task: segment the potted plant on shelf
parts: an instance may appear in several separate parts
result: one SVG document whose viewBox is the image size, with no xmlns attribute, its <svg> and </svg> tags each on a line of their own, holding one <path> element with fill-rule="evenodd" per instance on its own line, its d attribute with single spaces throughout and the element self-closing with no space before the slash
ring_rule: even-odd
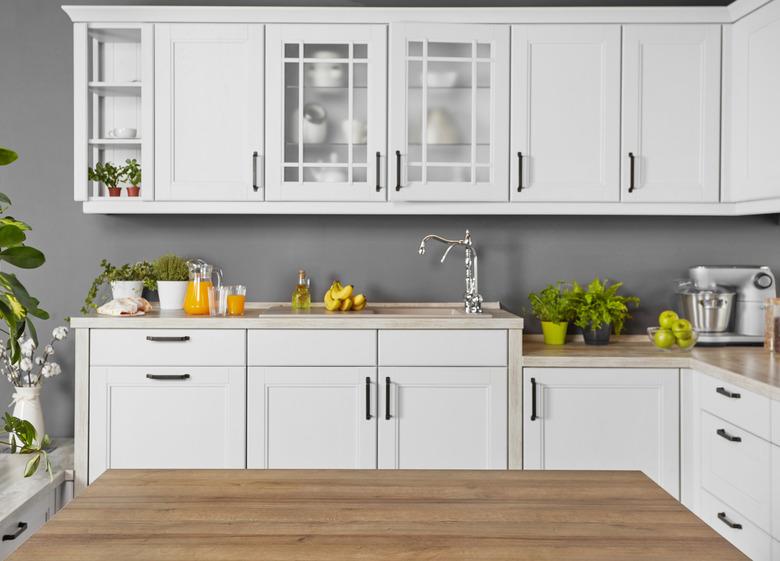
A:
<svg viewBox="0 0 780 561">
<path fill-rule="evenodd" d="M 533 314 L 541 321 L 544 340 L 545 344 L 554 345 L 561 345 L 565 343 L 568 323 L 574 319 L 574 299 L 571 289 L 560 281 L 554 285 L 549 285 L 539 292 L 528 294 Z"/>
<path fill-rule="evenodd" d="M 89 180 L 102 183 L 106 186 L 110 197 L 119 197 L 121 193 L 121 189 L 118 185 L 124 176 L 124 169 L 116 166 L 109 162 L 98 162 L 94 168 L 88 168 L 88 176 Z"/>
<path fill-rule="evenodd" d="M 629 305 L 639 305 L 639 298 L 632 296 L 625 296 L 616 294 L 622 285 L 620 281 L 610 285 L 608 280 L 602 281 L 596 277 L 584 290 L 579 284 L 575 282 L 572 292 L 575 314 L 575 325 L 581 328 L 583 334 L 584 342 L 591 345 L 607 345 L 612 332 L 619 336 L 623 328 L 625 321 L 630 318 Z"/>
<path fill-rule="evenodd" d="M 126 189 L 129 197 L 137 197 L 140 195 L 141 173 L 141 167 L 136 159 L 126 159 L 126 165 L 122 169 L 122 173 L 129 185 Z"/>
<path fill-rule="evenodd" d="M 85 314 L 97 307 L 95 300 L 101 287 L 106 283 L 110 285 L 113 299 L 131 296 L 141 297 L 144 288 L 155 290 L 155 277 L 153 265 L 145 261 L 140 261 L 133 264 L 125 264 L 117 268 L 103 258 L 101 264 L 102 272 L 94 279 L 86 297 L 81 312 Z"/>
<path fill-rule="evenodd" d="M 182 310 L 187 288 L 189 275 L 189 271 L 186 260 L 172 253 L 168 253 L 159 257 L 153 264 L 161 310 Z"/>
</svg>

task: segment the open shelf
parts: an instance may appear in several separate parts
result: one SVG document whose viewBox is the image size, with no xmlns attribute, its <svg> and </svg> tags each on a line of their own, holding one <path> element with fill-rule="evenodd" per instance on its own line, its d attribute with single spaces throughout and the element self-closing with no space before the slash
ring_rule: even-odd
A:
<svg viewBox="0 0 780 561">
<path fill-rule="evenodd" d="M 142 87 L 141 82 L 104 82 L 92 81 L 88 83 L 90 91 L 98 95 L 107 96 L 122 96 L 137 97 L 141 95 Z"/>
<path fill-rule="evenodd" d="M 139 27 L 127 28 L 118 28 L 92 27 L 89 30 L 89 37 L 101 43 L 141 43 L 141 31 Z"/>
<path fill-rule="evenodd" d="M 110 146 L 115 145 L 120 146 L 124 145 L 126 146 L 141 145 L 143 141 L 139 138 L 132 138 L 128 139 L 120 138 L 97 138 L 93 139 L 89 139 L 88 142 L 90 145 L 97 146 Z"/>
</svg>

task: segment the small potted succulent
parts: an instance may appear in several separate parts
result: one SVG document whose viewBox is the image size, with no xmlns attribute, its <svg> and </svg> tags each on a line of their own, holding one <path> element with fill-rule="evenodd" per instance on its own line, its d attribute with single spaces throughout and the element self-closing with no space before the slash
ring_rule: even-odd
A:
<svg viewBox="0 0 780 561">
<path fill-rule="evenodd" d="M 110 197 L 119 197 L 122 189 L 118 186 L 120 181 L 124 178 L 124 168 L 120 168 L 109 162 L 98 162 L 94 168 L 88 168 L 88 176 L 89 180 L 101 183 L 105 185 L 108 191 Z"/>
<path fill-rule="evenodd" d="M 168 253 L 159 257 L 153 264 L 157 287 L 160 305 L 160 310 L 178 310 L 183 309 L 183 305 L 186 293 L 188 283 L 189 273 L 188 265 L 186 260 L 172 253 Z"/>
<path fill-rule="evenodd" d="M 623 283 L 619 282 L 611 284 L 606 280 L 602 281 L 596 277 L 585 289 L 575 282 L 572 292 L 575 312 L 575 325 L 581 328 L 583 334 L 584 342 L 591 345 L 605 345 L 609 343 L 611 333 L 620 334 L 626 320 L 630 318 L 629 305 L 639 305 L 639 298 L 632 296 L 624 296 L 617 293 Z"/>
<path fill-rule="evenodd" d="M 545 344 L 554 345 L 561 345 L 565 343 L 568 323 L 575 318 L 574 301 L 571 289 L 564 283 L 560 281 L 553 285 L 549 285 L 537 293 L 528 294 L 533 314 L 541 321 L 544 340 Z"/>
<path fill-rule="evenodd" d="M 141 173 L 141 167 L 136 159 L 127 159 L 126 164 L 122 169 L 122 175 L 130 185 L 126 188 L 128 197 L 137 197 L 140 195 Z"/>
<path fill-rule="evenodd" d="M 133 264 L 125 264 L 119 267 L 114 266 L 103 258 L 101 265 L 102 271 L 93 281 L 86 297 L 81 311 L 85 314 L 98 307 L 95 300 L 101 287 L 106 283 L 111 286 L 112 298 L 116 299 L 131 296 L 141 297 L 144 288 L 155 290 L 155 277 L 153 265 L 145 261 L 137 262 Z"/>
</svg>

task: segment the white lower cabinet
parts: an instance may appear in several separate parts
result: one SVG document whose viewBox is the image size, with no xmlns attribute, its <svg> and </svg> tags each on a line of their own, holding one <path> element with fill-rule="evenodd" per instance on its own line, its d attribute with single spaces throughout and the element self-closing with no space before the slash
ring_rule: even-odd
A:
<svg viewBox="0 0 780 561">
<path fill-rule="evenodd" d="M 524 469 L 641 470 L 673 496 L 679 498 L 679 371 L 675 369 L 611 368 L 524 368 L 523 373 L 523 443 Z"/>
<path fill-rule="evenodd" d="M 772 534 L 776 539 L 780 540 L 780 446 L 772 445 L 771 454 L 771 464 L 772 479 L 771 483 L 772 493 Z"/>
<path fill-rule="evenodd" d="M 241 367 L 127 367 L 93 366 L 90 371 L 89 476 L 90 483 L 108 468 L 245 468 L 245 369 Z"/>
<path fill-rule="evenodd" d="M 780 540 L 773 539 L 772 542 L 772 558 L 771 556 L 772 561 L 780 561 Z"/>
<path fill-rule="evenodd" d="M 469 367 L 379 367 L 378 465 L 380 469 L 507 469 L 507 368 Z"/>
<path fill-rule="evenodd" d="M 248 411 L 247 468 L 301 468 L 376 469 L 376 367 L 251 367 L 248 371 L 247 395 Z"/>
<path fill-rule="evenodd" d="M 0 543 L 0 560 L 4 559 L 9 556 L 25 542 L 33 534 L 45 524 L 56 513 L 56 504 L 55 497 L 58 490 L 53 488 L 45 491 L 29 501 L 9 516 L 0 521 L 0 535 L 2 539 Z"/>
<path fill-rule="evenodd" d="M 770 561 L 771 555 L 772 541 L 771 537 L 745 517 L 728 505 L 706 491 L 702 491 L 700 516 L 703 520 L 753 561 Z"/>
</svg>

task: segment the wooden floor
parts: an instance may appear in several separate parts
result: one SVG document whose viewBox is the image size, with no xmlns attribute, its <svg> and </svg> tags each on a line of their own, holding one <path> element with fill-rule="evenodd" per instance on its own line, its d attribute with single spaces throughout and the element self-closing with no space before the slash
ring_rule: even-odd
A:
<svg viewBox="0 0 780 561">
<path fill-rule="evenodd" d="M 748 559 L 640 472 L 465 471 L 368 471 L 158 470 L 108 471 L 17 551 L 12 561 L 125 560 L 227 560 L 414 561 L 633 560 L 708 561 Z"/>
</svg>

